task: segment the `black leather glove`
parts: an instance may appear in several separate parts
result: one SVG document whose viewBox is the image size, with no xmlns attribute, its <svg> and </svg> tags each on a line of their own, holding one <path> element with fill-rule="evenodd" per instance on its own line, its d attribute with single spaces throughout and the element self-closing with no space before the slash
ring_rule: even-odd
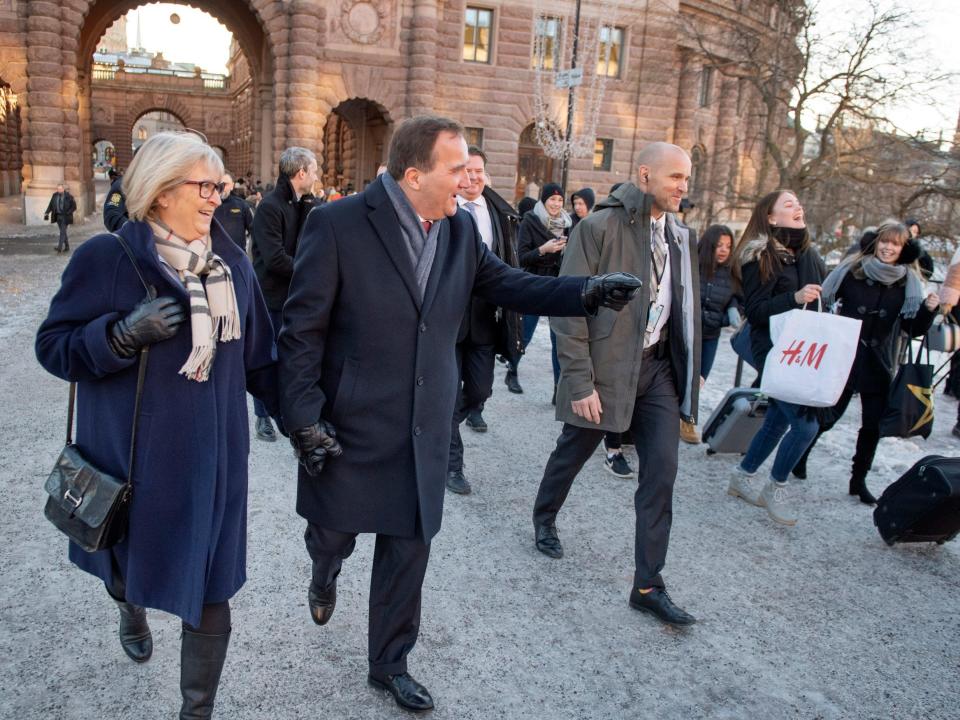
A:
<svg viewBox="0 0 960 720">
<path fill-rule="evenodd" d="M 342 449 L 336 439 L 336 434 L 332 425 L 326 421 L 322 420 L 312 425 L 292 431 L 290 442 L 294 449 L 299 462 L 310 476 L 318 476 L 322 470 L 327 457 L 339 457 L 342 453 Z"/>
<path fill-rule="evenodd" d="M 186 319 L 185 311 L 179 301 L 169 296 L 164 296 L 153 299 L 145 298 L 124 318 L 113 323 L 108 330 L 108 340 L 111 348 L 117 356 L 125 358 L 133 357 L 143 347 L 172 337 L 180 326 Z"/>
<path fill-rule="evenodd" d="M 620 272 L 588 277 L 583 286 L 581 297 L 584 308 L 590 316 L 595 315 L 600 307 L 607 307 L 617 311 L 622 310 L 642 286 L 641 280 L 632 274 Z"/>
</svg>

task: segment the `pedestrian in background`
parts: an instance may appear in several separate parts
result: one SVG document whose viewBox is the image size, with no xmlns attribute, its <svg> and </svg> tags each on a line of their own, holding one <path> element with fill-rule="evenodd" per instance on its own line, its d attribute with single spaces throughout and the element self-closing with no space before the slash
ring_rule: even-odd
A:
<svg viewBox="0 0 960 720">
<path fill-rule="evenodd" d="M 236 190 L 231 173 L 224 173 L 221 179 L 223 190 L 221 194 L 221 203 L 214 213 L 214 217 L 221 225 L 231 239 L 242 249 L 246 252 L 248 234 L 251 232 L 253 224 L 253 211 L 242 196 Z"/>
<path fill-rule="evenodd" d="M 767 354 L 773 346 L 769 329 L 770 317 L 818 301 L 825 270 L 823 262 L 811 244 L 801 203 L 791 190 L 779 190 L 768 194 L 757 203 L 738 245 L 733 267 L 734 278 L 741 284 L 745 301 L 745 312 L 751 327 L 751 349 L 761 375 Z M 796 525 L 797 515 L 788 485 L 788 476 L 813 440 L 820 426 L 812 409 L 771 398 L 764 421 L 730 480 L 727 493 L 766 509 L 772 520 L 785 525 Z M 757 470 L 776 449 L 776 456 L 767 483 L 757 477 Z"/>
<path fill-rule="evenodd" d="M 181 720 L 210 718 L 231 634 L 230 600 L 245 582 L 247 477 L 248 457 L 246 391 L 253 393 L 277 411 L 275 347 L 267 311 L 247 257 L 212 219 L 224 166 L 215 151 L 195 134 L 162 132 L 146 139 L 124 178 L 131 220 L 119 230 L 153 292 L 146 297 L 142 281 L 116 237 L 102 233 L 85 242 L 71 259 L 36 338 L 36 354 L 43 367 L 56 376 L 78 384 L 77 445 L 94 465 L 120 479 L 135 474 L 126 538 L 112 548 L 88 553 L 71 542 L 68 556 L 80 569 L 99 577 L 120 610 L 120 645 L 132 660 L 145 663 L 152 656 L 153 642 L 144 607 L 157 608 L 182 619 L 180 683 L 182 697 Z M 133 467 L 127 467 L 141 348 L 151 347 Z"/>
<path fill-rule="evenodd" d="M 58 245 L 56 249 L 57 253 L 69 252 L 69 246 L 67 232 L 67 227 L 72 224 L 74 220 L 73 215 L 76 210 L 76 201 L 63 184 L 58 184 L 56 190 L 51 197 L 44 215 L 45 220 L 49 218 L 50 222 L 57 224 L 59 231 Z"/>
<path fill-rule="evenodd" d="M 577 225 L 581 219 L 585 218 L 593 208 L 595 204 L 595 194 L 592 188 L 586 187 L 571 194 L 571 204 L 572 212 L 571 216 L 572 224 L 571 229 Z"/>
</svg>

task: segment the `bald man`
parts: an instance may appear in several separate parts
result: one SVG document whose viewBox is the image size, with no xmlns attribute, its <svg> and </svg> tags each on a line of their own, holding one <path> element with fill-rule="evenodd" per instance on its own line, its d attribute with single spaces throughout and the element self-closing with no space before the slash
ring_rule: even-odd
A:
<svg viewBox="0 0 960 720">
<path fill-rule="evenodd" d="M 675 218 L 687 188 L 692 163 L 683 148 L 665 143 L 651 143 L 640 152 L 636 184 L 625 182 L 576 226 L 565 249 L 560 276 L 626 271 L 637 275 L 644 283 L 637 300 L 619 315 L 603 310 L 594 318 L 551 318 L 561 371 L 557 394 L 557 419 L 564 423 L 557 445 L 547 463 L 535 503 L 533 516 L 536 548 L 555 560 L 564 556 L 555 521 L 574 480 L 607 431 L 632 433 L 638 457 L 638 483 L 636 493 L 635 575 L 629 605 L 674 626 L 693 625 L 695 619 L 671 601 L 662 578 L 671 528 L 673 488 L 677 470 L 680 421 L 695 422 L 699 392 L 700 338 L 699 284 L 696 235 Z"/>
</svg>

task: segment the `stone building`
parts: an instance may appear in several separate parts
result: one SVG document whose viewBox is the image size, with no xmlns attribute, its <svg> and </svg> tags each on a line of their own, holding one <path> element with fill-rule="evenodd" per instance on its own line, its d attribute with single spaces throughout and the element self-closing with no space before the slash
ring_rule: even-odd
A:
<svg viewBox="0 0 960 720">
<path fill-rule="evenodd" d="M 124 94 L 138 99 L 106 99 L 106 78 L 95 76 L 93 57 L 109 27 L 140 2 L 127 0 L 0 0 L 0 193 L 24 193 L 25 222 L 37 223 L 56 183 L 67 183 L 84 213 L 93 210 L 92 148 L 111 134 L 122 138 L 144 111 L 163 110 L 207 134 L 234 172 L 272 180 L 280 150 L 293 144 L 311 147 L 321 158 L 324 183 L 358 187 L 375 176 L 396 122 L 418 113 L 438 113 L 458 118 L 488 154 L 492 185 L 512 200 L 530 184 L 559 178 L 559 162 L 546 157 L 536 141 L 534 84 L 539 63 L 547 74 L 570 63 L 575 7 L 574 0 L 193 0 L 190 4 L 223 21 L 236 39 L 230 77 L 217 87 L 198 72 L 193 78 L 159 76 Z M 745 84 L 714 71 L 698 53 L 690 30 L 701 24 L 724 23 L 762 33 L 769 22 L 771 0 L 621 0 L 619 16 L 611 19 L 605 0 L 581 0 L 584 23 L 601 18 L 602 41 L 611 54 L 580 59 L 586 86 L 598 72 L 607 76 L 593 153 L 570 163 L 568 188 L 592 186 L 602 194 L 612 183 L 634 178 L 638 152 L 647 141 L 670 140 L 689 150 L 695 162 L 691 198 L 701 208 L 716 208 L 726 192 L 750 186 L 757 158 L 738 148 L 750 102 Z M 566 92 L 553 90 L 551 108 L 540 120 L 566 126 Z M 580 102 L 574 128 L 587 121 L 591 109 Z M 551 17 L 535 23 L 534 6 L 541 6 Z M 121 167 L 129 161 L 123 143 L 116 148 Z M 718 219 L 734 221 L 739 218 L 721 212 Z"/>
</svg>

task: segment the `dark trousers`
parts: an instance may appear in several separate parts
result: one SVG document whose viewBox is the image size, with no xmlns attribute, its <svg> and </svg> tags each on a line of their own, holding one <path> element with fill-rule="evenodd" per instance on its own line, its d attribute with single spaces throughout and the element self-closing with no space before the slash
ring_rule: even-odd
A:
<svg viewBox="0 0 960 720">
<path fill-rule="evenodd" d="M 522 324 L 522 344 L 524 349 L 526 349 L 534 334 L 539 322 L 540 317 L 535 315 L 523 315 Z M 555 386 L 559 381 L 560 369 L 556 351 L 556 337 L 552 330 L 550 330 L 551 350 L 551 360 Z M 516 363 L 512 363 L 509 368 L 509 372 L 517 374 L 519 358 Z"/>
<path fill-rule="evenodd" d="M 460 425 L 471 411 L 483 409 L 485 400 L 491 396 L 494 377 L 495 354 L 493 345 L 477 345 L 466 341 L 457 345 L 456 352 L 460 381 L 460 393 L 453 417 L 449 452 L 448 471 L 462 471 L 464 450 L 460 430 Z"/>
<path fill-rule="evenodd" d="M 280 333 L 282 322 L 282 311 L 276 310 L 268 309 L 268 313 L 272 324 L 275 342 L 277 341 Z M 258 399 L 254 397 L 254 412 L 256 417 L 261 418 L 269 417 L 269 414 L 262 402 Z"/>
<path fill-rule="evenodd" d="M 858 434 L 852 465 L 852 477 L 865 478 L 871 468 L 880 439 L 880 420 L 886 409 L 887 396 L 889 391 L 887 387 L 879 387 L 877 392 L 869 392 L 857 391 L 860 397 L 862 412 L 861 427 Z M 854 388 L 847 386 L 833 409 L 833 421 L 828 425 L 822 427 L 812 442 L 803 458 L 804 467 L 810 453 L 822 434 L 829 431 L 844 414 L 853 396 Z"/>
<path fill-rule="evenodd" d="M 636 517 L 634 587 L 665 587 L 661 574 L 665 563 L 672 520 L 672 498 L 678 463 L 679 428 L 680 418 L 677 392 L 674 384 L 669 358 L 643 360 L 639 379 L 636 401 L 630 427 L 638 458 L 638 485 L 634 498 Z M 566 423 L 563 428 L 555 449 L 548 460 L 535 502 L 533 518 L 535 525 L 553 523 L 567 496 L 575 478 L 605 435 L 603 430 L 576 426 Z"/>
<path fill-rule="evenodd" d="M 368 627 L 368 657 L 370 674 L 379 679 L 407 671 L 406 657 L 413 648 L 417 640 L 420 622 L 422 585 L 428 563 L 430 547 L 429 542 L 416 538 L 403 538 L 379 534 L 376 538 L 370 586 Z M 354 550 L 357 533 L 348 533 L 327 529 L 310 522 L 305 533 L 306 546 L 312 561 L 312 582 L 316 588 L 324 588 L 334 581 L 340 572 L 343 562 Z"/>
<path fill-rule="evenodd" d="M 68 242 L 67 231 L 68 225 L 65 219 L 60 218 L 57 221 L 59 232 L 58 249 L 66 249 L 69 247 Z"/>
</svg>

